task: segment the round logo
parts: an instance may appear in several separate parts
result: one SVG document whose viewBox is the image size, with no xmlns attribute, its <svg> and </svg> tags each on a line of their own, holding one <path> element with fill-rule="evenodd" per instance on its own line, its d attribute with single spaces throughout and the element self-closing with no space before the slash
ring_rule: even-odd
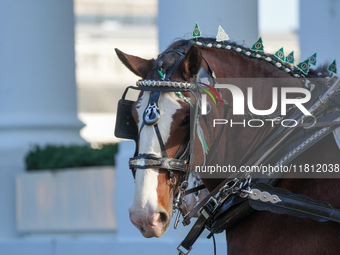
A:
<svg viewBox="0 0 340 255">
<path fill-rule="evenodd" d="M 194 29 L 194 34 L 197 35 L 199 34 L 199 29 L 197 28 Z"/>
<path fill-rule="evenodd" d="M 261 48 L 262 44 L 259 42 L 258 41 L 255 45 L 256 50 L 257 49 Z"/>
<path fill-rule="evenodd" d="M 336 69 L 334 64 L 333 63 L 330 67 L 331 71 L 335 71 L 335 69 Z"/>
<path fill-rule="evenodd" d="M 302 69 L 307 69 L 307 67 L 308 67 L 306 63 L 302 63 L 301 66 Z"/>
<path fill-rule="evenodd" d="M 315 62 L 315 58 L 313 57 L 312 57 L 309 59 L 311 63 L 314 63 Z"/>
<path fill-rule="evenodd" d="M 283 57 L 283 53 L 280 51 L 279 50 L 278 55 L 281 59 Z"/>
<path fill-rule="evenodd" d="M 292 56 L 288 56 L 287 59 L 287 61 L 292 61 L 293 59 L 293 57 Z"/>
</svg>

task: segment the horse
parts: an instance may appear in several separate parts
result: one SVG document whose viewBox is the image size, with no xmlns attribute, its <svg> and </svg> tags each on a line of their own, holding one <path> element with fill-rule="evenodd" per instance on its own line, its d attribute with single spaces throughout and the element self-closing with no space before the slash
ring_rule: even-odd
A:
<svg viewBox="0 0 340 255">
<path fill-rule="evenodd" d="M 189 135 L 191 122 L 190 109 L 197 98 L 193 98 L 188 90 L 183 90 L 178 94 L 175 89 L 158 93 L 144 88 L 140 93 L 137 101 L 131 104 L 132 115 L 137 127 L 135 159 L 130 160 L 130 166 L 134 161 L 135 165 L 133 172 L 135 179 L 134 197 L 129 210 L 130 220 L 140 231 L 144 237 L 162 237 L 169 227 L 173 213 L 173 200 L 179 197 L 181 179 L 188 166 L 181 166 L 179 171 L 170 170 L 156 160 L 163 157 L 172 163 L 180 164 L 179 160 L 187 151 L 188 144 L 192 143 L 193 136 Z M 219 42 L 211 38 L 202 38 L 194 40 L 177 40 L 155 59 L 148 60 L 127 54 L 116 49 L 117 56 L 127 68 L 142 79 L 139 83 L 147 87 L 166 85 L 167 80 L 175 81 L 178 89 L 186 87 L 192 79 L 196 79 L 202 70 L 211 81 L 221 78 L 236 79 L 282 79 L 270 86 L 261 83 L 253 84 L 253 99 L 257 98 L 253 108 L 265 110 L 272 107 L 273 89 L 274 85 L 279 90 L 285 87 L 293 88 L 310 87 L 306 79 L 310 78 L 329 77 L 329 72 L 322 67 L 305 75 L 299 70 L 279 60 L 272 55 L 250 49 L 232 42 Z M 268 211 L 253 211 L 225 229 L 228 254 L 338 254 L 340 250 L 340 224 L 331 221 L 321 222 L 306 218 L 295 217 L 287 214 L 278 214 Z M 236 101 L 228 90 L 216 90 L 224 105 L 217 107 L 210 96 L 207 100 L 210 121 L 202 122 L 201 129 L 206 135 L 206 139 L 191 144 L 193 153 L 192 166 L 213 165 L 217 162 L 224 165 L 239 166 L 253 155 L 270 136 L 277 126 L 267 121 L 261 128 L 240 125 L 236 128 L 229 125 L 214 125 L 212 119 L 232 120 L 236 123 L 250 117 L 249 105 L 245 105 L 244 115 L 234 115 L 232 105 Z M 288 190 L 296 194 L 302 194 L 316 200 L 326 201 L 336 208 L 340 208 L 339 190 L 340 180 L 335 178 L 282 178 L 277 181 L 276 187 Z M 331 165 L 339 164 L 340 152 L 331 132 L 323 138 L 293 159 L 290 164 L 297 166 L 324 164 Z M 201 180 L 210 192 L 224 181 L 225 177 L 207 178 L 202 176 Z M 327 90 L 327 86 L 321 84 L 313 85 L 312 96 L 315 100 Z M 249 84 L 243 80 L 236 84 L 245 95 L 248 91 Z M 153 121 L 148 124 L 146 117 L 152 115 Z M 280 112 L 282 107 L 280 103 L 276 106 L 276 112 Z M 154 94 L 156 104 L 151 105 L 151 98 Z M 299 97 L 299 93 L 292 94 L 292 98 Z M 205 149 L 204 144 L 209 148 L 209 153 Z M 281 148 L 274 147 L 279 152 Z"/>
</svg>

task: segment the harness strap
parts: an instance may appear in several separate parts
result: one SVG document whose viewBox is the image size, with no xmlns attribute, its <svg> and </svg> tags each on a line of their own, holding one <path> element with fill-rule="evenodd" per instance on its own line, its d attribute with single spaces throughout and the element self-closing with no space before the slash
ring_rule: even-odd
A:
<svg viewBox="0 0 340 255">
<path fill-rule="evenodd" d="M 183 141 L 177 151 L 174 157 L 175 158 L 176 158 L 180 157 L 180 155 L 185 145 L 186 145 L 190 138 L 190 132 L 187 132 L 187 133 Z M 182 158 L 183 158 L 183 155 L 186 154 L 187 154 L 188 150 L 188 146 L 187 146 L 185 151 L 184 151 L 181 157 Z"/>
<path fill-rule="evenodd" d="M 207 219 L 202 213 L 196 221 L 195 224 L 191 230 L 189 232 L 186 237 L 177 248 L 177 249 L 180 253 L 187 254 L 191 251 L 192 247 L 192 246 L 196 241 L 200 235 L 201 235 L 205 228 L 205 226 Z M 183 252 L 180 247 L 182 246 L 188 251 L 185 253 Z"/>
<path fill-rule="evenodd" d="M 322 201 L 317 201 L 310 198 L 304 195 L 298 194 L 294 194 L 285 189 L 270 186 L 264 183 L 258 183 L 253 186 L 252 190 L 249 194 L 249 203 L 252 208 L 256 210 L 266 210 L 270 211 L 274 213 L 283 214 L 288 214 L 293 216 L 302 218 L 306 217 L 317 221 L 324 222 L 329 220 L 340 223 L 340 210 L 332 207 L 329 203 Z"/>
<path fill-rule="evenodd" d="M 157 123 L 156 125 L 155 123 L 154 127 L 159 143 L 161 150 L 162 157 L 167 157 L 167 155 L 164 143 L 161 136 Z"/>
<path fill-rule="evenodd" d="M 183 224 L 185 226 L 189 224 L 190 223 L 190 219 L 195 216 L 195 215 L 198 211 L 204 207 L 204 206 L 208 201 L 211 197 L 215 196 L 218 192 L 227 182 L 231 180 L 232 179 L 228 179 L 230 178 L 226 179 L 220 184 L 204 198 L 194 209 L 189 212 L 189 214 L 182 216 L 184 217 Z"/>
<path fill-rule="evenodd" d="M 180 54 L 182 54 L 178 60 L 177 60 L 168 73 L 164 78 L 164 80 L 166 80 L 170 79 L 170 78 L 172 74 L 176 69 L 180 63 L 183 59 L 185 55 L 182 53 Z"/>
<path fill-rule="evenodd" d="M 226 194 L 227 198 L 222 200 L 227 202 L 229 208 L 237 203 L 243 202 L 239 206 L 233 209 L 239 211 L 231 217 L 236 217 L 246 215 L 252 208 L 258 210 L 268 210 L 275 213 L 287 213 L 299 217 L 306 217 L 321 221 L 332 220 L 330 221 L 340 222 L 340 210 L 332 208 L 327 202 L 315 201 L 305 196 L 293 194 L 291 192 L 273 187 L 267 184 L 275 183 L 276 179 L 268 179 L 266 180 L 254 180 L 255 185 L 250 186 L 253 188 L 258 188 L 262 190 L 258 191 L 255 189 L 249 191 L 249 200 L 242 198 L 234 200 L 236 196 L 238 197 L 239 193 L 231 194 Z M 205 209 L 206 205 L 214 201 L 213 197 L 220 192 L 222 188 L 231 179 L 226 179 L 217 187 L 187 215 L 184 218 L 183 225 L 186 225 L 195 214 L 202 208 L 201 216 L 206 213 Z M 202 233 L 201 228 L 202 222 L 198 221 L 193 227 L 180 246 L 182 246 L 187 249 L 190 244 L 190 251 L 192 246 L 197 239 L 197 235 Z M 212 212 L 206 215 L 205 226 L 207 226 L 208 220 L 214 221 L 219 214 L 219 210 L 216 210 L 216 213 Z M 216 233 L 225 228 L 224 224 L 221 225 L 208 227 L 211 231 L 211 234 Z M 330 133 L 336 127 L 333 127 L 318 138 L 321 139 Z M 261 201 L 262 202 L 256 200 L 261 199 L 261 195 L 258 194 L 262 191 L 265 191 L 265 200 Z M 277 197 L 268 198 L 268 191 L 273 195 Z M 277 198 L 283 200 L 282 204 L 276 202 Z M 220 202 L 216 207 L 221 207 L 224 202 Z M 313 144 L 309 144 L 304 150 L 308 149 Z M 292 158 L 296 157 L 300 154 L 295 154 Z M 272 204 L 267 202 L 272 200 Z M 226 219 L 230 222 L 230 217 Z"/>
<path fill-rule="evenodd" d="M 190 220 L 207 202 L 210 198 L 217 194 L 218 191 L 229 181 L 233 178 L 238 176 L 234 175 L 236 176 L 231 176 L 230 178 L 226 179 L 212 191 L 192 210 L 188 214 L 184 216 L 183 225 L 186 226 Z M 334 125 L 334 127 L 327 132 L 322 135 L 319 139 L 323 138 L 324 137 L 328 134 L 334 130 L 337 123 L 340 123 L 340 121 L 328 121 L 326 122 L 320 122 L 323 123 L 327 123 L 330 125 Z M 303 126 L 310 126 L 310 124 L 309 123 L 305 123 L 307 124 Z M 275 181 L 275 179 L 269 179 L 269 181 Z M 304 150 L 308 149 L 311 145 L 308 147 L 307 145 L 306 148 Z M 269 155 L 266 156 L 269 158 Z M 297 154 L 295 157 L 298 156 Z M 293 158 L 292 156 L 291 161 Z M 282 141 L 281 145 L 283 143 Z"/>
<path fill-rule="evenodd" d="M 202 184 L 198 186 L 197 187 L 186 190 L 185 189 L 184 196 L 194 193 L 198 191 L 206 188 L 207 187 L 203 184 Z"/>
<path fill-rule="evenodd" d="M 210 192 L 208 196 L 199 203 L 191 212 L 184 216 L 183 225 L 187 225 L 190 220 L 205 204 L 212 197 L 217 194 L 217 192 L 231 179 L 226 179 L 211 192 Z M 259 155 L 261 156 L 261 159 L 257 162 L 255 163 L 262 163 L 267 161 L 264 161 L 269 159 L 272 152 L 272 151 L 269 150 L 269 152 L 270 153 L 257 150 Z M 333 124 L 337 124 L 338 120 L 336 118 L 336 121 L 328 121 L 328 125 L 329 124 L 334 126 L 331 128 L 326 132 L 319 136 L 319 139 L 322 139 L 324 137 L 334 129 L 335 129 L 335 125 Z M 336 90 L 337 86 L 339 86 L 339 82 L 335 82 L 333 86 L 333 91 Z M 278 179 L 269 179 L 268 178 L 267 183 L 273 183 Z M 309 143 L 303 150 L 309 149 L 308 148 L 313 145 L 311 144 L 313 143 Z M 297 154 L 291 156 L 290 160 L 291 160 L 299 155 L 299 154 L 295 153 Z M 269 138 L 273 140 L 273 135 Z M 318 109 L 318 107 L 315 107 L 314 110 Z M 280 144 L 284 143 L 281 140 Z M 309 126 L 311 125 L 307 123 L 305 123 Z M 317 133 L 317 131 L 314 132 Z M 286 163 L 288 162 L 283 162 Z"/>
<path fill-rule="evenodd" d="M 188 250 L 188 253 L 192 248 L 192 246 L 203 231 L 210 223 L 214 214 L 219 211 L 220 207 L 224 204 L 222 203 L 234 193 L 233 188 L 240 182 L 235 179 L 229 181 L 219 189 L 219 192 L 212 197 L 211 196 L 205 205 L 204 205 L 200 215 L 198 219 L 188 234 L 182 242 L 177 249 L 178 250 L 183 253 L 180 248 L 181 246 Z M 214 234 L 212 231 L 207 238 L 211 238 Z"/>
</svg>

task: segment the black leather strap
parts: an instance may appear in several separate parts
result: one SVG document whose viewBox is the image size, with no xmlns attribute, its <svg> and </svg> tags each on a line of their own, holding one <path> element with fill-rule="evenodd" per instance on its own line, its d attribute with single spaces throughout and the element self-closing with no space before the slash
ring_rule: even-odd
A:
<svg viewBox="0 0 340 255">
<path fill-rule="evenodd" d="M 175 159 L 176 157 L 176 159 L 180 157 L 180 155 L 182 159 L 185 153 L 186 155 L 188 151 L 188 144 L 190 137 L 190 132 L 188 132 L 183 140 L 174 157 Z M 181 156 L 181 152 L 183 151 L 184 146 L 187 146 L 185 150 L 182 155 L 183 156 Z"/>
<path fill-rule="evenodd" d="M 207 187 L 203 184 L 202 184 L 198 186 L 197 187 L 185 190 L 184 194 L 185 196 L 196 192 L 200 190 L 204 189 Z"/>
<path fill-rule="evenodd" d="M 164 143 L 161 136 L 157 123 L 156 125 L 155 123 L 154 127 L 159 143 L 161 150 L 162 157 L 167 157 L 167 155 Z"/>
<path fill-rule="evenodd" d="M 297 217 L 306 218 L 304 217 L 310 218 L 317 221 L 324 222 L 329 220 L 340 223 L 340 210 L 334 208 L 328 203 L 324 201 L 317 201 L 310 198 L 304 195 L 298 194 L 294 194 L 285 189 L 275 187 L 262 183 L 253 185 L 252 189 L 258 189 L 257 193 L 266 192 L 270 194 L 270 196 L 276 196 L 276 200 L 274 204 L 271 200 L 267 201 L 263 201 L 255 196 L 248 196 L 250 205 L 253 209 L 258 210 L 266 210 L 270 211 L 274 213 L 283 214 L 288 214 Z M 258 194 L 256 195 L 259 197 L 262 195 Z M 252 193 L 255 194 L 255 191 Z"/>
<path fill-rule="evenodd" d="M 192 246 L 193 245 L 204 230 L 207 222 L 210 218 L 217 205 L 214 199 L 210 199 L 208 203 L 204 206 L 202 211 L 201 214 L 188 234 L 177 249 L 181 246 L 188 250 L 190 250 Z"/>
<path fill-rule="evenodd" d="M 174 71 L 175 71 L 180 63 L 183 59 L 185 55 L 186 54 L 182 54 L 180 57 L 172 67 L 169 72 L 168 72 L 164 78 L 164 80 L 169 80 Z"/>
<path fill-rule="evenodd" d="M 207 219 L 201 214 L 185 238 L 177 249 L 179 250 L 180 246 L 184 247 L 185 249 L 189 251 L 198 238 L 204 230 Z"/>
</svg>

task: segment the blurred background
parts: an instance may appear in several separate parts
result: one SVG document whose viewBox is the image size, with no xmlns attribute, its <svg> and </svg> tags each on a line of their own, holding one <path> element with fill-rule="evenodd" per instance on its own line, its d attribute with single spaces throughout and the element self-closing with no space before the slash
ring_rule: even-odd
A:
<svg viewBox="0 0 340 255">
<path fill-rule="evenodd" d="M 154 58 L 177 38 L 190 39 L 196 21 L 199 25 L 203 36 L 216 37 L 218 25 L 222 26 L 232 41 L 250 47 L 261 37 L 267 53 L 274 53 L 283 46 L 285 54 L 294 51 L 295 65 L 316 53 L 318 64 L 340 59 L 340 0 L 238 0 L 185 1 L 181 0 L 74 0 L 64 1 L 20 0 L 14 1 L 0 0 L 0 255 L 42 254 L 46 255 L 105 254 L 177 254 L 175 249 L 190 229 L 182 227 L 175 231 L 171 228 L 161 239 L 145 239 L 129 221 L 127 211 L 133 195 L 133 179 L 128 169 L 128 159 L 134 152 L 134 143 L 118 140 L 113 134 L 117 103 L 126 87 L 134 84 L 138 78 L 122 65 L 115 54 L 114 48 L 118 48 L 124 52 L 144 58 Z M 203 254 L 212 253 L 213 248 L 211 240 L 206 240 L 204 236 L 196 243 L 192 254 Z M 218 254 L 226 254 L 225 236 L 221 234 L 217 241 Z"/>
</svg>

